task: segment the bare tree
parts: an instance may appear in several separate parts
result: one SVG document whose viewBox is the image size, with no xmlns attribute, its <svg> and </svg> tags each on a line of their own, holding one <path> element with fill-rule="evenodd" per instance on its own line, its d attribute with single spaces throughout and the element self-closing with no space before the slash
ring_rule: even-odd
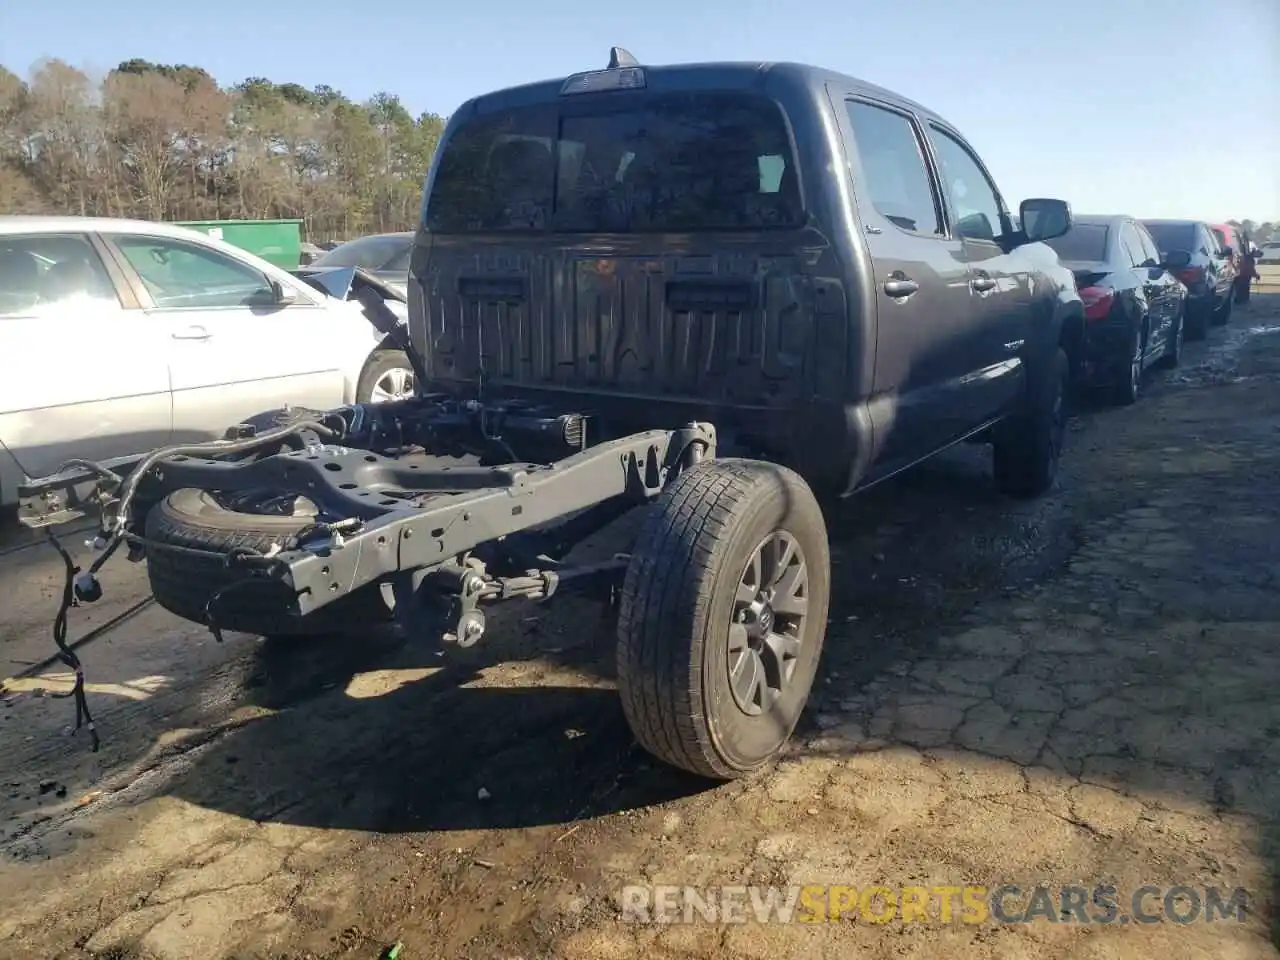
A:
<svg viewBox="0 0 1280 960">
<path fill-rule="evenodd" d="M 316 239 L 340 239 L 367 232 L 409 229 L 417 217 L 421 186 L 445 122 L 433 113 L 413 117 L 394 94 L 380 93 L 366 103 L 354 103 L 330 86 L 306 87 L 254 77 L 232 88 L 220 88 L 208 73 L 196 66 L 158 64 L 138 59 L 122 63 L 99 82 L 60 60 L 38 63 L 24 79 L 0 66 L 0 212 L 44 212 L 173 219 L 298 217 L 304 220 L 308 235 Z"/>
</svg>

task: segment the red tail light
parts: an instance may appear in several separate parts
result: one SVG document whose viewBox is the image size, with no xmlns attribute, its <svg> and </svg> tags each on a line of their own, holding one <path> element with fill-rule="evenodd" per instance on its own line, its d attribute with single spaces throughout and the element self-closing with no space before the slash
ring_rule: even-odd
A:
<svg viewBox="0 0 1280 960">
<path fill-rule="evenodd" d="M 1205 275 L 1205 271 L 1203 267 L 1189 267 L 1177 272 L 1178 279 L 1185 285 L 1191 285 L 1203 282 Z"/>
<path fill-rule="evenodd" d="M 1086 319 L 1093 320 L 1105 318 L 1111 310 L 1115 295 L 1113 290 L 1104 287 L 1090 286 L 1079 289 L 1079 294 L 1083 303 Z"/>
</svg>

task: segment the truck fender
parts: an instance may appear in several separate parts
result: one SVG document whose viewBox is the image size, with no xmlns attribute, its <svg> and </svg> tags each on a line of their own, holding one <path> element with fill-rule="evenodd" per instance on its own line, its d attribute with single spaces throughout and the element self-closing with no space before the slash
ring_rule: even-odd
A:
<svg viewBox="0 0 1280 960">
<path fill-rule="evenodd" d="M 1066 353 L 1074 376 L 1080 355 L 1080 347 L 1083 341 L 1084 319 L 1083 305 L 1075 286 L 1074 279 L 1056 279 L 1054 291 L 1045 291 L 1038 305 L 1039 320 L 1035 324 L 1023 354 L 1027 369 L 1027 386 L 1037 382 L 1042 373 L 1051 362 L 1055 352 L 1060 346 Z"/>
<path fill-rule="evenodd" d="M 1072 290 L 1063 293 L 1055 304 L 1052 339 L 1049 346 L 1061 346 L 1066 354 L 1070 365 L 1072 383 L 1077 381 L 1082 361 L 1082 351 L 1085 319 L 1083 305 L 1078 295 Z"/>
</svg>

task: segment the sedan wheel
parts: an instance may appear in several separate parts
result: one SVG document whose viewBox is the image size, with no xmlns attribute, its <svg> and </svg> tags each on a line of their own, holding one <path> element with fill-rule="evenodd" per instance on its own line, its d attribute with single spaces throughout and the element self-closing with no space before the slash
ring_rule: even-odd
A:
<svg viewBox="0 0 1280 960">
<path fill-rule="evenodd" d="M 1161 366 L 1167 369 L 1174 369 L 1180 364 L 1184 346 L 1186 319 L 1185 310 L 1180 310 L 1174 324 L 1174 329 L 1170 332 L 1164 353 L 1160 362 Z"/>
<path fill-rule="evenodd" d="M 414 380 L 412 371 L 404 368 L 395 368 L 385 372 L 374 384 L 371 394 L 370 401 L 374 403 L 386 402 L 405 399 L 413 395 L 414 389 Z"/>
<path fill-rule="evenodd" d="M 1136 329 L 1133 334 L 1129 354 L 1127 377 L 1123 373 L 1121 382 L 1117 384 L 1117 390 L 1116 401 L 1122 405 L 1131 405 L 1135 403 L 1139 396 L 1144 365 L 1144 340 L 1141 329 Z"/>
<path fill-rule="evenodd" d="M 1232 314 L 1234 303 L 1232 295 L 1228 295 L 1215 319 L 1215 324 L 1220 326 L 1228 324 Z"/>
<path fill-rule="evenodd" d="M 378 350 L 371 356 L 360 377 L 356 392 L 356 401 L 362 403 L 384 403 L 406 399 L 414 395 L 417 384 L 411 364 L 404 352 L 395 350 Z"/>
</svg>

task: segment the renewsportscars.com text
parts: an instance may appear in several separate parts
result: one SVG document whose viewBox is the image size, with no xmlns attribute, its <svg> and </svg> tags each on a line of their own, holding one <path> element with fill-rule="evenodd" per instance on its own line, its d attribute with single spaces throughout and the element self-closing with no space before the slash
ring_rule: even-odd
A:
<svg viewBox="0 0 1280 960">
<path fill-rule="evenodd" d="M 1068 923 L 1096 925 L 1244 921 L 1252 901 L 1245 888 L 1144 885 L 1129 892 L 1107 884 L 1050 886 L 1005 884 L 993 887 L 969 884 L 931 886 L 886 886 L 798 885 L 787 887 L 741 885 L 711 887 L 636 885 L 623 888 L 620 902 L 623 921 L 642 923 L 819 923 L 836 921 L 986 924 Z"/>
</svg>

